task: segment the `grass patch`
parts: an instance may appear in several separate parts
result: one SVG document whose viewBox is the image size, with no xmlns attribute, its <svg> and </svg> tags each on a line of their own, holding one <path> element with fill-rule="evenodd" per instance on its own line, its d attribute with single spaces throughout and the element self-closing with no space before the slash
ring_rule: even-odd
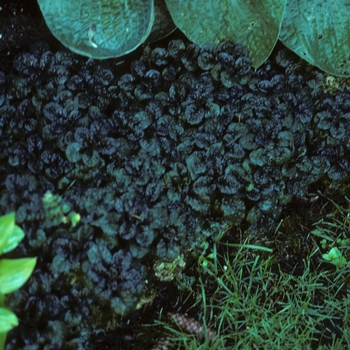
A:
<svg viewBox="0 0 350 350">
<path fill-rule="evenodd" d="M 350 222 L 349 205 L 342 207 L 333 203 L 334 211 L 316 223 L 309 235 L 310 251 L 291 271 L 284 271 L 276 258 L 276 249 L 267 246 L 259 245 L 257 236 L 240 244 L 225 242 L 223 233 L 213 247 L 211 253 L 206 256 L 201 256 L 196 267 L 199 276 L 197 287 L 188 291 L 193 301 L 193 307 L 186 311 L 201 322 L 203 330 L 197 334 L 189 334 L 173 322 L 162 320 L 155 323 L 163 327 L 163 339 L 167 339 L 168 349 L 323 349 L 341 349 L 350 348 L 350 318 L 349 314 L 350 298 L 349 288 L 350 230 Z M 338 249 L 345 260 L 340 263 L 325 259 L 334 246 Z M 216 330 L 216 336 L 209 336 L 209 330 Z"/>
</svg>

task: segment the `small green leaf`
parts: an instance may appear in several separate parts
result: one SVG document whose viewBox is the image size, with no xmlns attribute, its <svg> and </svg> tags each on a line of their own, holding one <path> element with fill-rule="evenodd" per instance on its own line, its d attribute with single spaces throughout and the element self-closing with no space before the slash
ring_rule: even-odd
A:
<svg viewBox="0 0 350 350">
<path fill-rule="evenodd" d="M 68 214 L 68 219 L 70 220 L 72 228 L 73 227 L 74 227 L 79 223 L 81 218 L 80 214 L 77 213 L 73 211 Z"/>
<path fill-rule="evenodd" d="M 347 263 L 346 259 L 343 257 L 341 252 L 337 247 L 333 247 L 329 252 L 330 253 L 324 254 L 323 253 L 322 258 L 330 262 L 339 267 L 342 266 L 346 265 Z"/>
<path fill-rule="evenodd" d="M 0 294 L 7 294 L 12 292 L 20 288 L 28 279 L 32 273 L 36 263 L 36 258 L 24 258 L 20 259 L 4 259 L 0 260 Z"/>
<path fill-rule="evenodd" d="M 209 259 L 213 259 L 217 256 L 216 255 L 215 253 L 211 253 L 207 255 L 207 258 Z"/>
<path fill-rule="evenodd" d="M 7 252 L 13 250 L 24 237 L 24 233 L 22 229 L 15 224 L 15 213 L 13 212 L 6 215 L 0 217 L 0 255 Z"/>
<path fill-rule="evenodd" d="M 326 260 L 333 260 L 337 259 L 342 256 L 342 254 L 338 248 L 337 247 L 333 247 L 329 252 L 328 254 L 323 254 L 323 258 Z"/>
<path fill-rule="evenodd" d="M 5 308 L 0 307 L 0 333 L 7 332 L 19 324 L 18 321 L 17 317 L 12 311 Z"/>
<path fill-rule="evenodd" d="M 324 239 L 320 241 L 320 243 L 323 249 L 325 249 L 327 245 L 327 240 Z"/>
</svg>

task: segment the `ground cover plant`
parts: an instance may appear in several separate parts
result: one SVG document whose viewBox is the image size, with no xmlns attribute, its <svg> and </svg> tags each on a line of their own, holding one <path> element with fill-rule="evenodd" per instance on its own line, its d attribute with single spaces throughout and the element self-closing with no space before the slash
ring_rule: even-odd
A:
<svg viewBox="0 0 350 350">
<path fill-rule="evenodd" d="M 347 250 L 340 244 L 328 244 L 312 256 L 318 237 L 309 235 L 312 223 L 321 218 L 305 221 L 305 216 L 320 203 L 318 191 L 339 190 L 348 182 L 350 173 L 350 96 L 347 85 L 309 65 L 280 44 L 262 67 L 254 72 L 245 47 L 228 43 L 200 48 L 178 33 L 163 42 L 141 48 L 125 59 L 98 61 L 79 56 L 62 47 L 43 24 L 39 8 L 34 16 L 36 2 L 28 0 L 22 5 L 12 1 L 0 10 L 0 172 L 0 214 L 16 211 L 16 221 L 27 234 L 13 254 L 13 258 L 38 256 L 35 272 L 23 288 L 10 294 L 7 304 L 21 321 L 8 335 L 7 350 L 42 348 L 88 349 L 140 349 L 152 344 L 145 342 L 140 346 L 142 331 L 140 325 L 158 318 L 158 311 L 200 330 L 195 308 L 190 308 L 183 319 L 189 300 L 196 301 L 196 293 L 184 301 L 186 289 L 178 291 L 178 285 L 203 295 L 200 282 L 196 286 L 193 261 L 209 266 L 213 260 L 211 245 L 220 231 L 234 224 L 241 229 L 241 236 L 233 229 L 225 235 L 226 243 L 251 245 L 273 249 L 272 272 L 278 276 L 277 260 L 283 273 L 302 276 L 306 267 L 303 260 L 312 255 L 309 269 L 314 272 L 324 254 L 324 268 L 343 268 Z M 247 266 L 252 270 L 269 257 L 268 252 L 248 249 L 247 259 L 259 258 L 255 265 Z M 225 261 L 226 247 L 220 242 L 216 258 L 219 264 L 229 266 Z M 206 295 L 210 296 L 218 288 L 212 289 L 209 276 L 207 284 L 203 277 Z M 296 221 L 301 202 L 305 211 L 303 219 Z M 282 217 L 283 223 L 276 232 L 276 226 Z M 302 225 L 310 229 L 298 233 Z M 313 203 L 307 198 L 314 192 Z M 259 233 L 260 241 L 251 240 Z"/>
</svg>

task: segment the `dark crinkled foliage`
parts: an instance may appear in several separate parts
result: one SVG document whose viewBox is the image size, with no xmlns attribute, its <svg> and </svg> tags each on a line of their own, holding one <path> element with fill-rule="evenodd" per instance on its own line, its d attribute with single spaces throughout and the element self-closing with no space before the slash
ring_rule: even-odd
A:
<svg viewBox="0 0 350 350">
<path fill-rule="evenodd" d="M 20 340 L 27 346 L 53 344 L 61 349 L 63 343 L 70 348 L 87 348 L 89 335 L 83 330 L 102 327 L 90 322 L 92 311 L 112 309 L 122 314 L 133 309 L 144 291 L 146 278 L 152 284 L 154 274 L 144 259 L 172 261 L 180 254 L 199 250 L 206 236 L 218 234 L 218 230 L 246 220 L 252 232 L 265 224 L 271 229 L 273 221 L 294 195 L 305 196 L 309 185 L 321 179 L 338 184 L 349 177 L 350 95 L 344 92 L 334 96 L 322 92 L 323 76 L 298 61 L 284 49 L 254 73 L 245 48 L 228 43 L 203 48 L 174 39 L 164 48 L 157 48 L 132 63 L 129 71 L 122 71 L 110 61 L 102 62 L 82 59 L 67 51 L 54 53 L 43 43 L 34 44 L 30 52 L 23 52 L 14 57 L 12 74 L 0 71 L 0 121 L 1 213 L 16 209 L 28 238 L 20 247 L 22 255 L 38 256 L 37 270 L 29 282 L 28 296 L 18 293 L 17 301 L 33 324 L 21 324 L 18 331 Z M 47 190 L 60 195 L 81 215 L 81 223 L 74 229 L 62 225 L 57 228 L 45 225 L 45 220 L 34 220 L 41 211 L 41 198 Z"/>
</svg>

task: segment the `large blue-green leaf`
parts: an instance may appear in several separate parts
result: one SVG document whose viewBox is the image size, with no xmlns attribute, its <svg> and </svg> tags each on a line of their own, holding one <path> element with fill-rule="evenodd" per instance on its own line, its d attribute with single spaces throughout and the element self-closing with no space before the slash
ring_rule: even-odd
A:
<svg viewBox="0 0 350 350">
<path fill-rule="evenodd" d="M 154 19 L 154 9 L 153 0 L 37 0 L 46 22 L 54 36 L 72 51 L 87 56 L 100 59 L 121 56 L 132 51 L 146 40 L 151 30 Z"/>
<path fill-rule="evenodd" d="M 192 41 L 200 45 L 207 44 L 217 44 L 221 41 L 228 40 L 247 46 L 254 67 L 257 68 L 267 60 L 278 39 L 284 12 L 287 0 L 179 0 L 166 0 L 166 3 L 173 19 L 178 28 Z"/>
<path fill-rule="evenodd" d="M 350 77 L 350 0 L 288 0 L 281 31 L 280 38 L 284 45 L 292 50 L 305 60 L 325 71 L 334 75 Z"/>
</svg>

